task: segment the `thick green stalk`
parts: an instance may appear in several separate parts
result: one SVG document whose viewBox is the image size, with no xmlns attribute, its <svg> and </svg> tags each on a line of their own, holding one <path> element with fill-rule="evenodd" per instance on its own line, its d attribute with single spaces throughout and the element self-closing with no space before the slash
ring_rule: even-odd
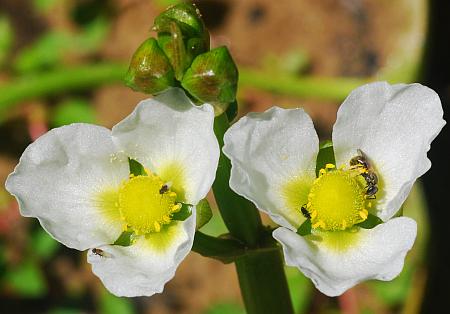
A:
<svg viewBox="0 0 450 314">
<path fill-rule="evenodd" d="M 251 202 L 239 196 L 230 189 L 229 184 L 231 165 L 230 160 L 221 153 L 215 181 L 213 185 L 213 191 L 221 214 L 232 236 L 240 240 L 250 247 L 259 247 L 263 249 L 251 249 L 244 255 L 237 258 L 235 262 L 242 294 L 246 309 L 249 314 L 281 313 L 286 314 L 292 314 L 293 310 L 282 260 L 279 249 L 273 245 L 273 240 L 267 242 L 267 236 L 271 237 L 263 228 L 258 211 Z M 224 134 L 230 125 L 225 113 L 215 119 L 214 130 L 222 149 Z"/>
<path fill-rule="evenodd" d="M 247 313 L 256 314 L 273 314 L 275 313 L 290 314 L 294 313 L 284 270 L 282 257 L 279 249 L 274 248 L 274 250 L 262 251 L 258 251 L 235 261 L 242 294 Z"/>
<path fill-rule="evenodd" d="M 212 188 L 222 217 L 226 225 L 232 236 L 238 239 L 251 247 L 256 246 L 262 227 L 261 219 L 257 209 L 251 202 L 233 192 L 229 187 L 229 183 L 231 167 L 231 161 L 221 152 L 219 162 L 216 174 L 216 178 Z M 223 136 L 230 124 L 225 113 L 215 118 L 214 129 L 221 150 L 223 146 Z"/>
</svg>

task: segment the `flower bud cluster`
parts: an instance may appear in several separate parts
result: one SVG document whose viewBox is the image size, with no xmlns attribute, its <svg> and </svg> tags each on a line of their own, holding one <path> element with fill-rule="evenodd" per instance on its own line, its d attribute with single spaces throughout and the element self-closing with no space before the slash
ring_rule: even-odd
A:
<svg viewBox="0 0 450 314">
<path fill-rule="evenodd" d="M 134 53 L 125 80 L 128 86 L 135 90 L 149 94 L 157 94 L 171 87 L 182 87 L 198 103 L 211 103 L 215 108 L 216 114 L 220 114 L 227 109 L 228 105 L 235 100 L 238 77 L 238 70 L 227 48 L 223 46 L 214 49 L 210 49 L 209 33 L 204 24 L 197 8 L 191 4 L 182 3 L 170 7 L 156 18 L 152 29 L 157 33 L 157 37 L 145 40 Z"/>
</svg>

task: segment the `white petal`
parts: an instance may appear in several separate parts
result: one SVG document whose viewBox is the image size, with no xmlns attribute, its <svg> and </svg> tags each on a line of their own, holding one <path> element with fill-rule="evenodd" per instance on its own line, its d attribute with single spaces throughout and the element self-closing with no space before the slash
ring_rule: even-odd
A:
<svg viewBox="0 0 450 314">
<path fill-rule="evenodd" d="M 148 238 L 142 237 L 136 241 L 133 245 L 127 247 L 115 246 L 106 246 L 99 248 L 103 251 L 102 256 L 95 254 L 91 249 L 88 253 L 88 262 L 92 264 L 92 270 L 101 280 L 107 289 L 112 293 L 118 296 L 134 297 L 137 296 L 149 296 L 162 291 L 166 282 L 173 278 L 177 267 L 189 252 L 192 246 L 195 232 L 195 208 L 193 215 L 183 222 L 173 222 L 168 229 L 164 229 L 158 234 L 151 234 Z"/>
<path fill-rule="evenodd" d="M 112 132 L 114 141 L 125 153 L 141 162 L 144 166 L 155 172 L 165 180 L 172 183 L 172 189 L 181 194 L 181 200 L 186 203 L 195 204 L 207 194 L 214 180 L 219 156 L 219 147 L 213 131 L 214 115 L 213 109 L 208 103 L 197 107 L 188 99 L 182 90 L 173 88 L 154 98 L 140 102 L 133 113 L 114 127 Z"/>
<path fill-rule="evenodd" d="M 379 217 L 386 220 L 392 217 L 400 207 L 408 195 L 415 180 L 429 169 L 432 164 L 426 156 L 431 143 L 445 124 L 441 102 L 437 94 L 432 90 L 419 84 L 405 85 L 406 84 L 390 85 L 384 82 L 379 82 L 362 86 L 351 93 L 339 109 L 333 131 L 333 143 L 338 164 L 348 164 L 349 160 L 357 154 L 357 149 L 361 149 L 371 160 L 380 179 L 380 186 L 382 190 L 377 195 L 377 208 Z"/>
<path fill-rule="evenodd" d="M 392 219 L 369 230 L 361 229 L 355 234 L 354 242 L 348 249 L 340 250 L 326 243 L 326 233 L 322 241 L 312 240 L 315 236 L 302 237 L 286 228 L 278 228 L 273 233 L 274 238 L 282 244 L 285 258 L 287 265 L 294 266 L 300 269 L 304 275 L 311 279 L 318 290 L 329 296 L 335 296 L 339 295 L 360 282 L 371 279 L 376 279 L 386 281 L 392 280 L 401 272 L 406 254 L 412 247 L 417 231 L 416 221 L 406 217 L 400 217 Z M 333 232 L 327 232 L 332 236 Z"/>
<path fill-rule="evenodd" d="M 319 147 L 319 142 L 310 117 L 301 109 L 282 109 L 278 107 L 273 107 L 263 113 L 252 113 L 242 118 L 225 133 L 223 152 L 230 158 L 232 165 L 230 186 L 234 191 L 250 200 L 262 211 L 268 213 L 275 222 L 295 231 L 304 219 L 300 212 L 300 208 L 306 201 L 308 188 L 298 191 L 301 199 L 296 206 L 289 205 L 285 197 L 283 190 L 288 182 L 304 182 L 304 186 L 310 187 L 311 183 L 315 178 L 315 165 Z"/>
<path fill-rule="evenodd" d="M 101 203 L 100 195 L 105 192 L 112 192 L 119 187 L 120 181 L 128 176 L 128 164 L 110 160 L 115 150 L 111 137 L 110 130 L 97 126 L 85 124 L 74 124 L 51 130 L 39 138 L 26 149 L 13 173 L 7 178 L 6 189 L 18 199 L 21 215 L 38 218 L 43 228 L 57 240 L 69 247 L 84 250 L 90 247 L 114 242 L 121 232 L 121 224 L 118 211 Z"/>
</svg>

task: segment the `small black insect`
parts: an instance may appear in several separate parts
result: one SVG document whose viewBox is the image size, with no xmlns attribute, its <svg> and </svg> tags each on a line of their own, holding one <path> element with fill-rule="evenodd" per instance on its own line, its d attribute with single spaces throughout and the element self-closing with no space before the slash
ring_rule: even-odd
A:
<svg viewBox="0 0 450 314">
<path fill-rule="evenodd" d="M 364 152 L 360 149 L 358 149 L 358 155 L 350 159 L 350 167 L 354 169 L 358 168 L 363 170 L 360 174 L 365 180 L 367 184 L 366 189 L 366 194 L 369 198 L 373 199 L 377 198 L 375 194 L 378 192 L 378 177 L 374 171 L 368 158 Z"/>
<path fill-rule="evenodd" d="M 105 252 L 102 250 L 97 248 L 93 248 L 92 251 L 93 254 L 103 257 L 105 256 Z"/>
<path fill-rule="evenodd" d="M 304 217 L 308 219 L 311 219 L 311 216 L 309 212 L 306 207 L 306 204 L 301 206 L 301 211 Z"/>
<path fill-rule="evenodd" d="M 164 194 L 169 191 L 169 186 L 167 184 L 163 184 L 165 185 L 162 185 L 161 189 L 159 190 L 159 194 Z"/>
</svg>

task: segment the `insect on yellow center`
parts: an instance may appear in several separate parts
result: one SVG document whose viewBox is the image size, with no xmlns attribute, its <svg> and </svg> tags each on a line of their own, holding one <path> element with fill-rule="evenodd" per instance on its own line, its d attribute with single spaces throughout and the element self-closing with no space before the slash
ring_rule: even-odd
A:
<svg viewBox="0 0 450 314">
<path fill-rule="evenodd" d="M 175 192 L 171 191 L 159 177 L 153 174 L 146 176 L 131 176 L 130 179 L 123 182 L 119 190 L 119 208 L 122 218 L 125 222 L 127 228 L 133 229 L 136 234 L 145 234 L 153 232 L 159 232 L 162 226 L 171 222 L 171 214 L 180 210 L 181 204 L 176 202 L 177 196 Z"/>
<path fill-rule="evenodd" d="M 333 164 L 327 164 L 325 168 L 320 170 L 319 177 L 315 180 L 308 196 L 308 202 L 306 208 L 310 215 L 313 228 L 319 228 L 322 230 L 331 231 L 344 230 L 349 228 L 358 223 L 362 222 L 367 219 L 368 213 L 366 207 L 368 207 L 364 182 L 361 181 L 361 177 L 357 171 L 353 170 L 336 169 Z"/>
</svg>

